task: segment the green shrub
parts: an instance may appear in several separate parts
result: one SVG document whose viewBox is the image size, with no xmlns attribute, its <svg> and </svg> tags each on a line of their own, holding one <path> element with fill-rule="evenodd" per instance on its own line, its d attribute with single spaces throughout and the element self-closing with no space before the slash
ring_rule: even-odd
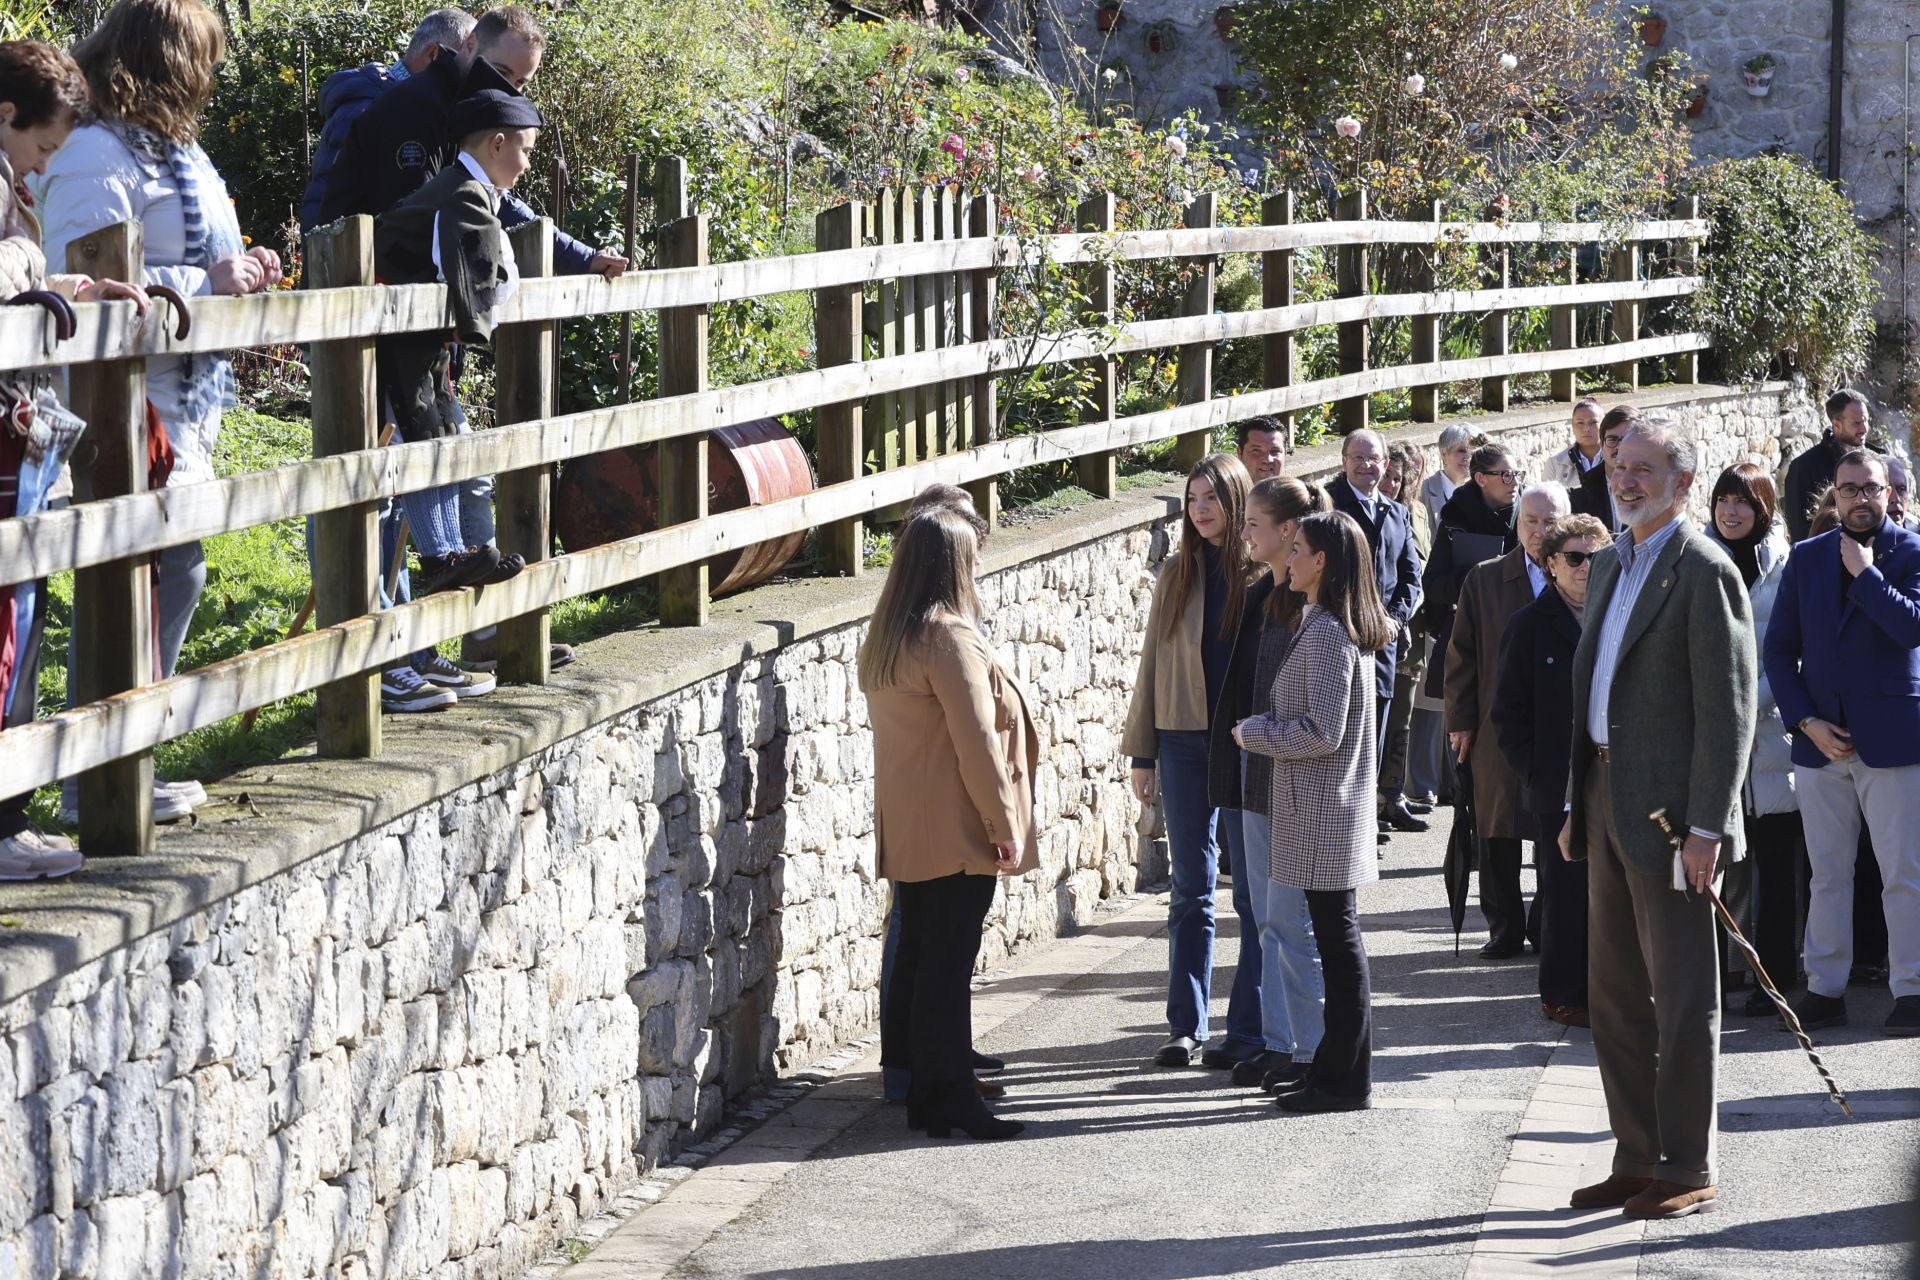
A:
<svg viewBox="0 0 1920 1280">
<path fill-rule="evenodd" d="M 1865 367 L 1873 334 L 1873 308 L 1881 296 L 1874 272 L 1876 242 L 1857 225 L 1851 200 L 1798 157 L 1766 156 L 1719 161 L 1703 170 L 1698 185 L 1703 214 L 1712 225 L 1702 253 L 1705 284 L 1693 300 L 1692 323 L 1711 334 L 1726 378 L 1742 381 L 1799 372 L 1817 389 L 1835 386 Z"/>
</svg>

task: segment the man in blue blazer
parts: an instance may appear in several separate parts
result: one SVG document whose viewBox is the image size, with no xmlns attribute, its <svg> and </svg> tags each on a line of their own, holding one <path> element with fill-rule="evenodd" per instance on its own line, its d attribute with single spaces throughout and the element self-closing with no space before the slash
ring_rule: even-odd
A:
<svg viewBox="0 0 1920 1280">
<path fill-rule="evenodd" d="M 1380 754 L 1384 754 L 1387 722 L 1397 667 L 1397 651 L 1422 597 L 1420 558 L 1414 542 L 1409 509 L 1378 492 L 1388 460 L 1384 439 L 1372 429 L 1361 429 L 1344 438 L 1342 453 L 1342 473 L 1327 488 L 1334 508 L 1351 516 L 1362 526 L 1370 546 L 1382 602 L 1396 629 L 1396 639 L 1376 655 L 1376 733 Z M 1429 824 L 1408 810 L 1398 786 L 1380 796 L 1383 820 L 1379 836 L 1384 844 L 1387 826 L 1406 831 L 1427 831 Z"/>
<path fill-rule="evenodd" d="M 1863 814 L 1881 870 L 1889 948 L 1889 982 L 1896 1004 L 1884 1027 L 1888 1035 L 1920 1036 L 1920 537 L 1887 518 L 1889 475 L 1885 457 L 1857 448 L 1839 458 L 1833 486 L 1841 527 L 1797 544 L 1784 571 L 1762 653 L 1784 721 L 1794 726 L 1795 781 L 1812 870 L 1805 941 L 1807 989 L 1795 1009 L 1809 1030 L 1847 1022 L 1844 998 L 1852 956 L 1853 876 Z"/>
</svg>

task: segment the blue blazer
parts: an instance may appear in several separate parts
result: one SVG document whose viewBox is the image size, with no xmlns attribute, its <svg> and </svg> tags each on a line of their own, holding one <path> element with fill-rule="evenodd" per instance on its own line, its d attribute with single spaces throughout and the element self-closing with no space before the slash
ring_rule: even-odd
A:
<svg viewBox="0 0 1920 1280">
<path fill-rule="evenodd" d="M 1839 540 L 1845 534 L 1837 529 L 1796 544 L 1787 562 L 1763 645 L 1765 669 L 1785 723 L 1791 727 L 1809 715 L 1847 728 L 1862 762 L 1873 769 L 1920 765 L 1920 536 L 1885 521 L 1874 541 L 1874 563 L 1845 587 Z M 1791 756 L 1795 764 L 1822 768 L 1828 761 L 1809 737 L 1795 729 Z"/>
<path fill-rule="evenodd" d="M 1422 598 L 1422 566 L 1413 536 L 1411 518 L 1405 505 L 1376 495 L 1376 519 L 1369 519 L 1355 490 L 1343 475 L 1329 482 L 1327 489 L 1334 508 L 1351 516 L 1363 529 L 1373 555 L 1374 568 L 1383 606 L 1404 633 Z M 1392 698 L 1396 671 L 1396 643 L 1387 646 L 1376 655 L 1376 692 L 1380 699 Z"/>
</svg>

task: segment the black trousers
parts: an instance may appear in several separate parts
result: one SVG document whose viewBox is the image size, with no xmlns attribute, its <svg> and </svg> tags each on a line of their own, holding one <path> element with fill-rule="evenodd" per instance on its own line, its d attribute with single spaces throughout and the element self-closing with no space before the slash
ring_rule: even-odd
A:
<svg viewBox="0 0 1920 1280">
<path fill-rule="evenodd" d="M 1523 843 L 1520 839 L 1492 838 L 1479 840 L 1479 883 L 1480 903 L 1492 941 L 1509 943 L 1517 947 L 1524 941 L 1539 945 L 1541 900 L 1537 892 L 1530 911 L 1525 901 L 1521 880 L 1523 860 Z"/>
<path fill-rule="evenodd" d="M 1305 896 L 1322 965 L 1325 986 L 1324 1031 L 1312 1062 L 1312 1082 L 1324 1092 L 1345 1097 L 1363 1097 L 1371 1093 L 1371 1001 L 1369 965 L 1358 920 L 1355 891 L 1307 891 Z"/>
<path fill-rule="evenodd" d="M 1804 835 L 1798 811 L 1744 818 L 1751 881 L 1749 935 L 1770 978 L 1784 993 L 1798 981 L 1800 945 L 1804 923 L 1796 874 L 1797 865 L 1803 858 Z"/>
<path fill-rule="evenodd" d="M 1537 830 L 1554 835 L 1535 844 L 1537 883 L 1535 905 L 1538 909 L 1539 993 L 1544 1004 L 1584 1007 L 1588 1004 L 1588 898 L 1586 861 L 1566 861 L 1557 848 L 1557 832 L 1565 814 L 1537 815 Z"/>
<path fill-rule="evenodd" d="M 896 883 L 901 912 L 898 944 L 883 1019 L 883 1065 L 911 1069 L 910 1103 L 930 1102 L 972 1081 L 971 978 L 980 946 L 982 925 L 994 898 L 997 876 L 958 874 L 925 881 Z M 895 1060 L 904 1048 L 907 1061 Z"/>
</svg>

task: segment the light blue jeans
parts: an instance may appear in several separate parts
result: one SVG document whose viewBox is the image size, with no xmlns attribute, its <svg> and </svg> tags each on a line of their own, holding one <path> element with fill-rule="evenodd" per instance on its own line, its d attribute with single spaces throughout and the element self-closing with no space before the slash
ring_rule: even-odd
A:
<svg viewBox="0 0 1920 1280">
<path fill-rule="evenodd" d="M 1265 812 L 1243 811 L 1244 841 L 1254 873 L 1253 905 L 1257 919 L 1262 959 L 1261 1011 L 1262 1033 L 1266 1050 L 1290 1054 L 1295 1063 L 1310 1062 L 1320 1042 L 1324 1025 L 1325 984 L 1319 952 L 1312 928 L 1305 891 L 1273 882 L 1266 876 L 1266 855 L 1271 843 L 1271 821 Z"/>
</svg>

